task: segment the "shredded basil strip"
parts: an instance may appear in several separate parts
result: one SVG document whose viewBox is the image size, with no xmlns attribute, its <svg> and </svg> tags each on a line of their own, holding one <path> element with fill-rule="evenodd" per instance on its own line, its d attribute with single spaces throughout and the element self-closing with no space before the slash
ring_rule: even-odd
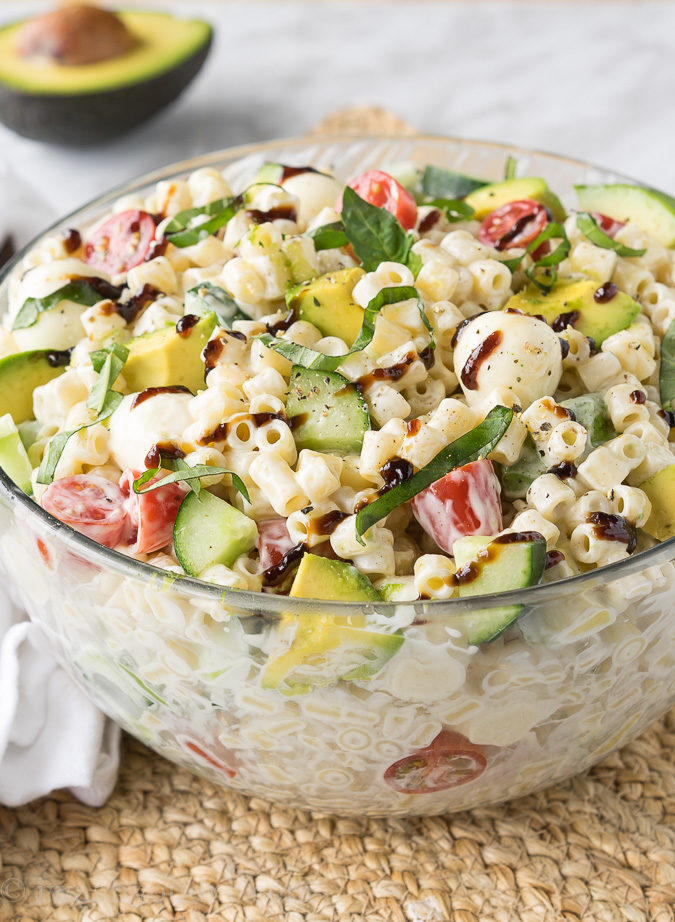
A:
<svg viewBox="0 0 675 922">
<path fill-rule="evenodd" d="M 307 233 L 314 243 L 315 250 L 318 251 L 346 246 L 349 242 L 344 230 L 344 224 L 340 221 L 321 226 Z"/>
<path fill-rule="evenodd" d="M 426 465 L 405 482 L 398 485 L 359 511 L 356 518 L 356 534 L 359 539 L 374 524 L 387 516 L 393 509 L 406 502 L 451 471 L 478 459 L 487 457 L 505 434 L 513 417 L 513 410 L 503 406 L 496 406 L 477 427 L 461 436 L 443 449 Z"/>
<path fill-rule="evenodd" d="M 54 308 L 63 300 L 68 300 L 84 306 L 92 306 L 107 297 L 104 291 L 105 282 L 101 279 L 96 279 L 97 285 L 92 285 L 90 279 L 85 277 L 72 280 L 57 290 L 41 298 L 28 298 L 24 302 L 13 321 L 12 330 L 28 328 L 36 323 L 40 314 Z M 120 290 L 110 285 L 110 296 L 119 296 Z"/>
<path fill-rule="evenodd" d="M 102 410 L 107 394 L 111 390 L 123 368 L 129 355 L 129 350 L 122 344 L 116 343 L 103 350 L 97 350 L 96 358 L 92 358 L 92 365 L 96 362 L 95 368 L 99 373 L 99 377 L 92 389 L 87 400 L 87 407 L 98 414 Z M 103 363 L 98 365 L 102 352 L 105 356 Z"/>
<path fill-rule="evenodd" d="M 268 333 L 256 337 L 267 347 L 272 349 L 295 364 L 311 369 L 322 371 L 335 371 L 350 355 L 363 350 L 372 340 L 374 335 L 376 317 L 383 306 L 411 299 L 416 299 L 422 320 L 430 335 L 430 346 L 435 349 L 435 342 L 432 328 L 416 289 L 411 286 L 399 286 L 382 289 L 369 303 L 364 312 L 364 317 L 359 334 L 346 354 L 333 356 L 324 354 L 308 347 L 284 340 L 279 340 Z"/>
<path fill-rule="evenodd" d="M 606 249 L 612 250 L 622 257 L 640 257 L 644 255 L 646 251 L 644 248 L 640 249 L 633 249 L 614 240 L 600 228 L 595 218 L 589 213 L 582 212 L 577 214 L 577 226 L 588 240 L 596 246 Z"/>
<path fill-rule="evenodd" d="M 384 208 L 372 205 L 359 196 L 351 187 L 347 186 L 344 190 L 342 208 L 342 221 L 347 238 L 366 271 L 373 271 L 383 262 L 391 261 L 410 266 L 411 260 L 416 254 L 410 253 L 415 238 L 406 232 L 396 217 Z M 422 267 L 419 258 L 413 259 L 411 269 Z"/>
<path fill-rule="evenodd" d="M 164 229 L 164 237 L 176 247 L 182 248 L 194 245 L 203 239 L 215 233 L 229 222 L 234 215 L 244 207 L 245 199 L 244 193 L 225 199 L 216 200 L 204 206 L 187 209 L 176 214 Z M 194 226 L 189 226 L 194 219 L 201 216 L 206 216 L 211 218 Z"/>
<path fill-rule="evenodd" d="M 550 222 L 525 249 L 521 255 L 500 261 L 512 272 L 517 269 L 526 255 L 535 252 L 543 243 L 552 238 L 561 238 L 559 245 L 551 252 L 543 256 L 534 263 L 532 267 L 525 270 L 528 277 L 541 288 L 548 289 L 556 280 L 557 274 L 554 268 L 545 278 L 551 280 L 549 285 L 540 280 L 542 276 L 537 274 L 535 270 L 548 268 L 556 265 L 566 258 L 569 253 L 571 245 L 563 225 L 557 222 Z"/>
<path fill-rule="evenodd" d="M 218 324 L 230 330 L 234 321 L 239 320 L 251 320 L 250 316 L 246 315 L 227 291 L 211 282 L 205 281 L 186 292 L 185 299 L 185 313 L 204 316 L 210 313 L 215 313 L 218 319 Z"/>
<path fill-rule="evenodd" d="M 163 468 L 153 468 L 146 471 L 133 482 L 133 491 L 137 494 L 143 494 L 172 483 L 198 481 L 204 477 L 215 475 L 230 475 L 232 479 L 232 484 L 248 503 L 250 498 L 245 484 L 239 475 L 225 468 L 207 465 L 198 465 L 191 467 L 186 465 L 179 470 L 169 474 L 155 483 L 145 486 L 150 481 L 160 472 Z"/>
<path fill-rule="evenodd" d="M 675 320 L 673 320 L 665 334 L 661 344 L 661 363 L 659 380 L 660 394 L 663 409 L 668 412 L 675 412 Z"/>
<path fill-rule="evenodd" d="M 70 431 L 58 433 L 51 438 L 49 442 L 37 475 L 37 483 L 48 484 L 52 483 L 57 465 L 68 441 L 75 434 L 93 425 L 106 421 L 118 407 L 123 398 L 123 394 L 110 389 L 106 394 L 103 404 L 96 418 L 90 422 Z"/>
<path fill-rule="evenodd" d="M 504 180 L 510 180 L 515 178 L 516 174 L 517 162 L 516 158 L 511 155 L 509 155 L 506 160 L 504 172 Z"/>
<path fill-rule="evenodd" d="M 472 192 L 489 184 L 487 181 L 445 169 L 433 166 L 427 166 L 422 176 L 422 190 L 425 196 L 433 198 L 462 198 Z"/>
<path fill-rule="evenodd" d="M 466 220 L 470 220 L 474 214 L 474 208 L 460 199 L 438 198 L 423 202 L 427 206 L 431 206 L 443 211 L 448 221 L 455 222 Z"/>
</svg>

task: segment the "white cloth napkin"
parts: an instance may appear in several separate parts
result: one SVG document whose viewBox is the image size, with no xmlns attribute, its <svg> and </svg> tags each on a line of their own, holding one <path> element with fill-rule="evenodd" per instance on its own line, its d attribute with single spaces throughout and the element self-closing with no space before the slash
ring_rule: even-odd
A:
<svg viewBox="0 0 675 922">
<path fill-rule="evenodd" d="M 88 805 L 98 806 L 105 802 L 115 784 L 119 760 L 120 729 L 96 708 L 54 659 L 44 633 L 12 602 L 4 589 L 0 586 L 0 802 L 8 806 L 17 806 L 59 788 L 70 788 L 73 794 Z M 8 164 L 0 159 L 0 249 L 6 237 L 11 237 L 16 247 L 22 245 L 49 223 L 53 215 L 34 190 L 18 181 Z"/>
</svg>

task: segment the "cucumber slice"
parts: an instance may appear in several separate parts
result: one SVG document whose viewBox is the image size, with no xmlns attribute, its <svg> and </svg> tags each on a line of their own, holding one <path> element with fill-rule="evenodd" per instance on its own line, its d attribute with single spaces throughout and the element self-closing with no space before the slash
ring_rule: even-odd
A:
<svg viewBox="0 0 675 922">
<path fill-rule="evenodd" d="M 231 330 L 234 320 L 251 320 L 249 316 L 242 312 L 232 297 L 222 288 L 210 282 L 206 281 L 187 291 L 185 298 L 185 313 L 204 317 L 211 313 L 216 314 L 218 325 Z"/>
<path fill-rule="evenodd" d="M 31 481 L 32 467 L 18 430 L 9 412 L 0 418 L 0 466 L 17 486 L 26 493 L 32 493 L 32 485 Z"/>
<path fill-rule="evenodd" d="M 339 373 L 318 371 L 294 365 L 291 372 L 286 408 L 286 412 L 298 450 L 305 448 L 326 452 L 357 453 L 361 450 L 364 434 L 371 427 L 367 404 L 358 388 Z"/>
<path fill-rule="evenodd" d="M 580 208 L 584 211 L 598 212 L 619 221 L 632 221 L 650 236 L 669 248 L 675 246 L 675 199 L 665 194 L 652 189 L 626 184 L 588 185 L 575 185 Z"/>
<path fill-rule="evenodd" d="M 511 533 L 499 537 L 471 536 L 459 539 L 454 543 L 453 550 L 458 570 L 460 598 L 499 593 L 536 584 L 540 581 L 545 568 L 546 556 L 546 541 L 542 538 L 534 538 L 535 533 Z M 462 624 L 468 642 L 476 645 L 490 642 L 506 630 L 525 610 L 521 603 L 489 609 L 476 609 L 462 616 Z"/>
<path fill-rule="evenodd" d="M 220 498 L 203 489 L 199 493 L 189 492 L 180 505 L 174 526 L 173 535 L 176 556 L 187 574 L 197 576 L 207 568 L 215 564 L 232 565 L 237 558 L 254 547 L 258 536 L 257 527 L 254 521 Z"/>
</svg>

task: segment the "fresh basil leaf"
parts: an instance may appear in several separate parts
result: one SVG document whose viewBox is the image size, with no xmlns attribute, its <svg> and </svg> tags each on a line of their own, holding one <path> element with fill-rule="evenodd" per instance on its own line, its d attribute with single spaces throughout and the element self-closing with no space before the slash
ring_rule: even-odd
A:
<svg viewBox="0 0 675 922">
<path fill-rule="evenodd" d="M 425 196 L 433 198 L 463 198 L 473 191 L 489 184 L 487 181 L 479 179 L 445 169 L 433 166 L 426 166 L 422 178 L 422 190 Z"/>
<path fill-rule="evenodd" d="M 514 179 L 516 174 L 517 162 L 516 158 L 511 155 L 509 155 L 506 160 L 504 172 L 504 180 L 509 180 Z"/>
<path fill-rule="evenodd" d="M 227 474 L 231 475 L 233 485 L 246 501 L 250 503 L 250 498 L 245 484 L 239 475 L 225 468 L 207 465 L 197 465 L 191 468 L 186 464 L 184 468 L 167 475 L 156 482 L 146 486 L 161 470 L 161 468 L 149 469 L 133 482 L 134 493 L 143 494 L 159 488 L 171 483 L 198 481 L 204 477 L 215 475 L 223 475 Z"/>
<path fill-rule="evenodd" d="M 121 289 L 97 277 L 85 277 L 72 280 L 57 290 L 41 298 L 29 298 L 25 300 L 13 321 L 12 330 L 28 328 L 36 323 L 40 314 L 54 308 L 63 300 L 68 300 L 84 306 L 91 306 L 106 298 L 116 300 L 121 295 Z"/>
<path fill-rule="evenodd" d="M 106 421 L 118 407 L 123 398 L 122 394 L 116 391 L 111 390 L 106 393 L 103 404 L 96 418 L 90 422 L 70 431 L 58 433 L 51 438 L 48 444 L 37 475 L 37 482 L 43 484 L 49 484 L 53 481 L 56 468 L 68 440 L 75 434 L 93 425 Z"/>
<path fill-rule="evenodd" d="M 251 318 L 242 311 L 230 294 L 220 287 L 206 280 L 189 290 L 185 296 L 185 313 L 204 316 L 210 313 L 215 313 L 218 319 L 218 324 L 230 330 L 234 321 L 239 320 L 250 320 Z"/>
<path fill-rule="evenodd" d="M 416 253 L 411 250 L 408 255 L 407 260 L 407 265 L 413 275 L 415 280 L 423 266 L 422 258 Z"/>
<path fill-rule="evenodd" d="M 431 348 L 435 347 L 433 331 L 421 301 L 415 288 L 411 286 L 399 286 L 381 289 L 364 310 L 364 316 L 361 328 L 355 341 L 346 354 L 334 356 L 329 356 L 307 347 L 285 340 L 278 340 L 268 333 L 256 337 L 265 345 L 297 365 L 321 371 L 334 371 L 350 355 L 363 350 L 372 340 L 374 335 L 376 317 L 383 306 L 411 299 L 416 299 L 422 320 L 430 334 Z"/>
<path fill-rule="evenodd" d="M 346 246 L 349 242 L 344 230 L 344 224 L 340 221 L 321 226 L 308 232 L 307 236 L 311 237 L 314 243 L 315 249 L 318 253 L 318 251 Z"/>
<path fill-rule="evenodd" d="M 661 343 L 661 362 L 659 379 L 660 395 L 663 409 L 668 412 L 675 412 L 675 319 L 670 325 Z"/>
<path fill-rule="evenodd" d="M 537 281 L 537 277 L 544 278 L 537 270 L 555 266 L 568 256 L 571 246 L 563 225 L 557 222 L 550 222 L 524 250 L 521 255 L 500 261 L 512 272 L 518 268 L 526 255 L 534 253 L 543 243 L 552 238 L 560 238 L 560 242 L 554 250 L 535 261 L 533 266 L 525 270 L 527 276 L 541 288 L 548 289 L 558 277 L 555 269 L 544 277 L 553 280 L 548 284 Z"/>
<path fill-rule="evenodd" d="M 425 205 L 432 206 L 443 211 L 448 221 L 453 222 L 457 222 L 471 219 L 475 213 L 473 207 L 460 199 L 438 198 L 424 202 Z"/>
<path fill-rule="evenodd" d="M 393 488 L 359 511 L 356 518 L 356 534 L 359 539 L 370 527 L 388 515 L 393 509 L 406 502 L 451 471 L 478 459 L 487 457 L 505 434 L 513 417 L 513 410 L 503 406 L 496 406 L 477 427 L 461 436 L 443 449 L 426 465 L 405 482 Z"/>
<path fill-rule="evenodd" d="M 395 216 L 385 209 L 372 205 L 359 196 L 351 187 L 347 186 L 344 190 L 342 208 L 342 221 L 346 235 L 363 267 L 367 271 L 373 271 L 383 262 L 391 261 L 407 265 L 415 239 L 405 231 Z"/>
<path fill-rule="evenodd" d="M 191 246 L 215 233 L 229 222 L 233 216 L 244 207 L 245 199 L 243 193 L 229 198 L 216 200 L 204 206 L 187 209 L 176 214 L 164 229 L 164 237 L 175 246 L 181 248 Z M 193 226 L 194 219 L 201 216 L 205 216 L 209 219 Z"/>
<path fill-rule="evenodd" d="M 103 364 L 99 370 L 99 377 L 92 389 L 87 400 L 87 407 L 98 414 L 103 407 L 107 393 L 111 390 L 123 368 L 129 355 L 129 350 L 122 344 L 116 343 L 101 351 L 107 353 Z"/>
<path fill-rule="evenodd" d="M 646 251 L 645 249 L 634 249 L 624 245 L 613 239 L 600 228 L 595 218 L 589 213 L 582 212 L 577 214 L 577 226 L 588 240 L 596 246 L 606 249 L 612 250 L 622 257 L 640 257 L 644 255 Z"/>
</svg>

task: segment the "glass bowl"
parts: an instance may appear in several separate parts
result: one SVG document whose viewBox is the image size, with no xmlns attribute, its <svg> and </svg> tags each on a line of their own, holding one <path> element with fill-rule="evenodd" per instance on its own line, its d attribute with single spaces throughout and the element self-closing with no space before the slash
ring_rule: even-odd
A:
<svg viewBox="0 0 675 922">
<path fill-rule="evenodd" d="M 317 602 L 231 590 L 170 574 L 97 545 L 47 514 L 0 474 L 0 562 L 20 602 L 50 637 L 55 654 L 96 703 L 126 730 L 174 762 L 239 791 L 306 808 L 338 814 L 399 815 L 436 814 L 483 805 L 522 795 L 580 772 L 634 737 L 675 703 L 675 539 L 600 570 L 558 582 L 481 599 L 392 604 Z M 112 192 L 59 222 L 49 233 L 85 226 L 102 215 L 120 195 L 149 189 L 157 180 L 182 177 L 204 165 L 223 169 L 233 188 L 242 188 L 263 160 L 330 166 L 344 179 L 365 169 L 413 160 L 499 180 L 508 154 L 517 156 L 522 174 L 543 175 L 570 206 L 572 183 L 624 179 L 584 163 L 502 145 L 414 135 L 410 137 L 326 137 L 275 142 L 223 151 L 173 165 Z M 304 683 L 286 695 L 270 681 L 269 662 L 288 653 L 296 628 L 310 623 L 318 645 L 303 661 Z M 467 645 L 462 628 L 463 612 L 522 604 L 521 619 L 496 641 L 480 647 Z M 331 636 L 354 661 L 347 680 L 344 663 L 337 670 Z M 9 266 L 0 285 L 0 311 L 6 310 Z"/>
</svg>

